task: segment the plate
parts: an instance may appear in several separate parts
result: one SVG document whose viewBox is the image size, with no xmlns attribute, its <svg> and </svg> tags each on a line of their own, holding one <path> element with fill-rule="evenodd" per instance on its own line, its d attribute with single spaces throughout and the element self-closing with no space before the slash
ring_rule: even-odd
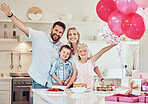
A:
<svg viewBox="0 0 148 104">
<path fill-rule="evenodd" d="M 70 88 L 71 91 L 75 93 L 84 93 L 86 90 L 87 89 L 83 87 L 80 87 L 76 88 Z"/>
<path fill-rule="evenodd" d="M 51 94 L 61 94 L 65 91 L 47 91 L 46 89 L 46 93 Z"/>
<path fill-rule="evenodd" d="M 85 93 L 86 92 L 90 92 L 94 90 L 92 89 L 86 89 Z"/>
<path fill-rule="evenodd" d="M 67 86 L 63 86 L 53 85 L 52 88 L 56 88 L 60 89 L 65 90 Z"/>
<path fill-rule="evenodd" d="M 95 91 L 95 93 L 102 94 L 110 94 L 114 92 L 115 91 Z"/>
</svg>

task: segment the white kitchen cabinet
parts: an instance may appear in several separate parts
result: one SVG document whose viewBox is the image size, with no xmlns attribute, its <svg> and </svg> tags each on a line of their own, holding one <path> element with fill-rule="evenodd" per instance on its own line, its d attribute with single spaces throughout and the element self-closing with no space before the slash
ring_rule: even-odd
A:
<svg viewBox="0 0 148 104">
<path fill-rule="evenodd" d="M 11 104 L 11 88 L 12 90 L 11 85 L 11 78 L 9 79 L 4 78 L 0 78 L 0 104 Z"/>
<path fill-rule="evenodd" d="M 43 98 L 38 95 L 33 93 L 33 104 L 50 104 L 48 102 L 43 99 Z"/>
</svg>

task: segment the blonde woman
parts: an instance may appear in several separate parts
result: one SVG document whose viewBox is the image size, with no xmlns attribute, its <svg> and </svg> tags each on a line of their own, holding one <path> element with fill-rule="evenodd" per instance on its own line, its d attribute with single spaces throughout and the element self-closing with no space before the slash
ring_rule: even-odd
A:
<svg viewBox="0 0 148 104">
<path fill-rule="evenodd" d="M 78 47 L 80 38 L 80 34 L 79 33 L 75 27 L 72 27 L 68 29 L 67 34 L 67 39 L 72 49 L 72 56 L 70 60 L 69 60 L 72 64 L 74 69 L 74 64 L 77 58 L 76 54 Z M 97 65 L 96 67 L 95 65 L 94 70 L 94 71 L 98 76 L 101 80 L 101 86 L 105 86 L 105 81 Z M 71 83 L 70 85 L 69 83 L 67 87 L 70 87 Z"/>
</svg>

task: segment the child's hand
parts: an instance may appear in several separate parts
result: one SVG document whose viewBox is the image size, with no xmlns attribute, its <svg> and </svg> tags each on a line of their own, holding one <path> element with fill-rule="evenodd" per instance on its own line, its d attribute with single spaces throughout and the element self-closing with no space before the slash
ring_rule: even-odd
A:
<svg viewBox="0 0 148 104">
<path fill-rule="evenodd" d="M 64 81 L 60 80 L 58 81 L 59 85 L 62 85 L 63 87 L 63 82 Z"/>
<path fill-rule="evenodd" d="M 68 81 L 65 81 L 64 83 L 65 87 L 68 83 Z"/>
</svg>

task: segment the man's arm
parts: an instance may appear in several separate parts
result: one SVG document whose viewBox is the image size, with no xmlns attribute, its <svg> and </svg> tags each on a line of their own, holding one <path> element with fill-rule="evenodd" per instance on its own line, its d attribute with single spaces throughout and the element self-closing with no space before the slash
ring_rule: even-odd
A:
<svg viewBox="0 0 148 104">
<path fill-rule="evenodd" d="M 25 26 L 25 24 L 13 15 L 14 16 L 10 17 L 11 21 L 22 31 L 28 36 L 29 36 L 29 27 Z M 11 10 L 10 10 L 9 6 L 4 3 L 5 4 L 1 4 L 1 6 L 0 6 L 2 11 L 8 16 L 11 16 L 12 14 Z"/>
</svg>

